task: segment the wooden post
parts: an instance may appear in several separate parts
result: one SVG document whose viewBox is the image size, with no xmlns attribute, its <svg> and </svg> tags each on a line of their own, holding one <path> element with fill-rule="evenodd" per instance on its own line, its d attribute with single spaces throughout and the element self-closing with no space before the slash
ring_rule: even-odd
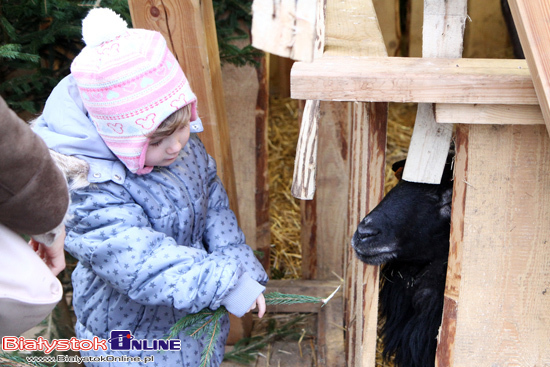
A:
<svg viewBox="0 0 550 367">
<path fill-rule="evenodd" d="M 321 115 L 324 108 L 338 108 L 349 117 L 347 124 L 350 132 L 349 155 L 350 168 L 349 179 L 347 225 L 344 262 L 345 296 L 346 355 L 347 366 L 370 367 L 375 365 L 378 310 L 378 295 L 379 271 L 378 267 L 364 264 L 355 257 L 349 242 L 359 222 L 383 198 L 387 118 L 388 103 L 343 103 L 321 104 Z M 386 50 L 372 1 L 348 0 L 339 2 L 327 2 L 325 52 L 322 59 L 338 56 L 365 56 L 378 57 L 387 56 Z M 333 155 L 338 152 L 324 152 Z"/>
<path fill-rule="evenodd" d="M 163 34 L 171 50 L 183 69 L 198 100 L 198 111 L 204 126 L 204 131 L 200 136 L 209 154 L 216 160 L 218 167 L 218 173 L 228 193 L 231 207 L 238 214 L 231 148 L 227 125 L 225 107 L 217 47 L 216 35 L 211 1 L 185 0 L 181 1 L 171 0 L 129 0 L 129 5 L 134 27 L 156 30 Z"/>
<path fill-rule="evenodd" d="M 509 0 L 510 9 L 512 13 L 524 53 L 531 71 L 533 80 L 547 128 L 550 132 L 550 66 L 548 62 L 550 58 L 550 47 L 548 43 L 550 40 L 550 28 L 548 22 L 550 15 L 550 4 L 545 0 Z"/>
<path fill-rule="evenodd" d="M 378 204 L 383 197 L 388 103 L 354 103 L 353 117 L 351 131 L 351 150 L 350 154 L 351 170 L 348 217 L 349 218 L 347 238 L 351 239 L 361 219 Z M 348 366 L 370 367 L 375 365 L 378 315 L 379 267 L 364 264 L 357 259 L 352 248 L 348 244 L 345 270 L 346 294 L 346 313 Z"/>
<path fill-rule="evenodd" d="M 200 136 L 209 154 L 216 160 L 218 172 L 228 194 L 230 205 L 235 214 L 239 214 L 230 140 L 228 129 L 219 56 L 213 10 L 211 1 L 181 0 L 129 0 L 129 6 L 134 27 L 156 30 L 162 33 L 166 40 L 168 45 L 185 73 L 198 100 L 198 111 L 204 126 L 204 131 Z M 251 315 L 241 319 L 231 316 L 231 331 L 230 340 L 238 340 L 248 335 L 251 328 Z"/>
<path fill-rule="evenodd" d="M 521 126 L 459 125 L 457 130 L 455 180 L 452 208 L 451 243 L 446 285 L 444 311 L 437 355 L 437 366 L 444 367 L 517 365 L 522 366 L 550 366 L 550 351 L 547 344 L 550 339 L 550 277 L 550 228 L 547 223 L 550 215 L 550 142 L 545 125 Z"/>
<path fill-rule="evenodd" d="M 440 182 L 451 141 L 452 131 L 452 126 L 441 126 L 436 123 L 433 112 L 433 104 L 419 104 L 417 115 L 409 149 L 406 164 L 403 173 L 403 179 L 407 181 L 437 184 Z M 457 58 L 462 56 L 464 27 L 467 16 L 466 10 L 467 6 L 467 0 L 452 0 L 443 2 L 439 0 L 425 0 L 424 7 L 423 57 L 452 57 Z"/>
</svg>

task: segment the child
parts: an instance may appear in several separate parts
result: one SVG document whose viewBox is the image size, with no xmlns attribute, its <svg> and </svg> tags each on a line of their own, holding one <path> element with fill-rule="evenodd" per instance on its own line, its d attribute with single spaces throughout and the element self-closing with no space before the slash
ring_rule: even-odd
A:
<svg viewBox="0 0 550 367">
<path fill-rule="evenodd" d="M 79 339 L 109 339 L 113 330 L 129 331 L 129 338 L 152 341 L 164 339 L 175 322 L 184 316 L 208 308 L 214 310 L 222 306 L 239 318 L 258 304 L 260 317 L 265 311 L 264 292 L 267 275 L 249 247 L 228 204 L 227 195 L 216 173 L 216 166 L 195 133 L 203 130 L 197 114 L 197 103 L 183 72 L 159 32 L 128 28 L 123 20 L 109 9 L 93 9 L 83 21 L 83 36 L 86 46 L 71 64 L 71 74 L 58 84 L 48 99 L 44 112 L 35 124 L 35 130 L 59 156 L 72 186 L 66 248 L 79 262 L 72 276 L 74 291 L 73 300 L 77 321 L 75 329 Z M 199 366 L 202 352 L 208 342 L 204 337 L 197 341 L 181 332 L 181 350 L 80 351 L 83 356 L 124 356 L 155 357 L 152 366 Z M 221 364 L 229 326 L 228 319 L 224 317 L 211 365 Z M 88 366 L 107 366 L 105 362 Z"/>
</svg>

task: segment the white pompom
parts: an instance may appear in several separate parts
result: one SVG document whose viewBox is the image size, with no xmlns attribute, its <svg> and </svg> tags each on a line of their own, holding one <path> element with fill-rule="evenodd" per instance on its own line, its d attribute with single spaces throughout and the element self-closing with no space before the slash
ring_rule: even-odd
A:
<svg viewBox="0 0 550 367">
<path fill-rule="evenodd" d="M 127 23 L 117 13 L 110 9 L 106 8 L 93 8 L 82 22 L 82 31 L 83 39 L 87 46 L 93 47 L 98 46 L 104 42 L 111 40 L 127 31 Z"/>
</svg>

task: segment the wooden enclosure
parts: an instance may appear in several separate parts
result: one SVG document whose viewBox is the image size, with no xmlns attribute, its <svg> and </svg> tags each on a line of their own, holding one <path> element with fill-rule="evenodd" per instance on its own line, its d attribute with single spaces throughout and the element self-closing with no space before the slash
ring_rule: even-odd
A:
<svg viewBox="0 0 550 367">
<path fill-rule="evenodd" d="M 416 123 L 423 119 L 433 120 L 423 133 L 419 151 L 448 151 L 448 145 L 438 143 L 429 136 L 432 130 L 437 137 L 451 126 L 437 123 L 456 123 L 456 152 L 451 241 L 443 318 L 438 341 L 436 366 L 550 366 L 550 299 L 547 295 L 550 284 L 550 230 L 549 141 L 548 130 L 544 125 L 547 80 L 546 63 L 540 55 L 546 55 L 548 26 L 537 20 L 548 13 L 548 6 L 542 1 L 527 2 L 512 0 L 511 5 L 517 23 L 526 22 L 525 29 L 519 29 L 528 60 L 480 60 L 462 59 L 462 46 L 451 54 L 439 53 L 449 41 L 444 34 L 458 29 L 461 43 L 466 13 L 466 1 L 435 2 L 424 0 L 424 34 L 422 55 L 444 59 L 384 58 L 374 50 L 363 55 L 370 58 L 350 57 L 363 43 L 350 43 L 360 33 L 359 41 L 380 40 L 380 29 L 372 5 L 349 0 L 326 8 L 326 47 L 323 56 L 310 63 L 296 62 L 291 71 L 291 94 L 293 98 L 335 101 L 353 101 L 355 108 L 351 123 L 351 140 L 348 239 L 360 219 L 380 198 L 379 188 L 382 180 L 377 162 L 383 157 L 385 127 L 383 101 L 433 103 L 428 116 L 417 115 Z M 349 249 L 345 268 L 346 276 L 345 313 L 347 366 L 374 366 L 374 355 L 377 313 L 377 268 L 357 263 Z M 341 52 L 336 58 L 329 47 L 330 19 L 337 19 Z M 432 164 L 425 166 L 427 155 L 416 153 L 410 159 L 419 162 L 413 174 L 431 169 Z M 430 50 L 426 44 L 434 34 L 443 35 Z M 348 33 L 349 22 L 357 25 L 365 34 L 355 29 Z M 498 86 L 507 82 L 519 84 L 514 87 Z M 420 175 L 421 182 L 430 182 L 431 178 Z M 512 74 L 503 70 L 512 62 Z M 434 30 L 446 23 L 441 33 Z M 485 88 L 493 88 L 495 100 L 490 100 L 493 93 Z M 469 71 L 469 63 L 478 65 Z M 490 80 L 477 79 L 481 74 Z M 361 116 L 357 110 L 369 111 Z"/>
<path fill-rule="evenodd" d="M 269 282 L 268 291 L 327 296 L 344 279 L 344 291 L 323 309 L 314 306 L 278 307 L 271 312 L 309 311 L 318 313 L 318 366 L 374 366 L 376 352 L 378 268 L 357 261 L 348 243 L 358 223 L 383 197 L 388 102 L 428 103 L 433 127 L 456 131 L 456 155 L 451 242 L 444 311 L 436 361 L 439 367 L 486 366 L 550 366 L 550 180 L 550 144 L 540 91 L 546 86 L 544 68 L 529 60 L 504 60 L 509 54 L 500 55 L 504 22 L 497 31 L 487 19 L 495 15 L 475 1 L 468 4 L 464 35 L 459 37 L 465 44 L 463 53 L 426 60 L 421 31 L 425 19 L 422 1 L 411 0 L 410 34 L 402 34 L 395 16 L 397 2 L 381 0 L 326 0 L 317 9 L 317 47 L 313 52 L 314 62 L 295 62 L 291 78 L 292 97 L 310 101 L 312 119 L 305 125 L 314 128 L 316 139 L 306 139 L 315 152 L 314 187 L 302 186 L 304 193 L 314 193 L 312 200 L 302 201 L 302 232 L 303 280 Z M 269 95 L 267 57 L 260 68 L 224 68 L 223 80 L 212 29 L 211 2 L 130 0 L 134 25 L 159 30 L 172 39 L 175 52 L 199 98 L 201 117 L 208 130 L 201 139 L 215 158 L 249 244 L 268 255 L 270 246 L 266 171 L 267 157 L 266 126 Z M 492 60 L 471 60 L 480 55 L 475 34 L 483 34 L 491 46 Z M 233 341 L 248 333 L 249 320 L 232 320 Z M 397 57 L 404 37 L 408 37 L 406 57 Z M 541 84 L 533 83 L 533 69 L 542 73 Z M 530 40 L 535 53 L 548 47 Z M 524 27 L 523 38 L 533 37 L 538 33 Z M 538 20 L 535 12 L 519 16 Z M 192 52 L 177 51 L 178 47 L 194 48 Z M 448 0 L 464 7 L 465 1 Z M 310 160 L 302 166 L 311 170 Z M 445 8 L 436 15 L 445 16 Z M 488 0 L 496 7 L 498 0 Z M 524 6 L 521 0 L 511 1 Z"/>
</svg>

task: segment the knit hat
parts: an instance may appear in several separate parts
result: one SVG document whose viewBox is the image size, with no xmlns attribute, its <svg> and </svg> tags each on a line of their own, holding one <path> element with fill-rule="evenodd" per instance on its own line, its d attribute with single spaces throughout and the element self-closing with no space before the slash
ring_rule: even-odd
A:
<svg viewBox="0 0 550 367">
<path fill-rule="evenodd" d="M 154 167 L 144 167 L 145 157 L 149 142 L 147 135 L 154 131 L 170 114 L 191 103 L 191 122 L 198 121 L 196 99 L 178 62 L 168 48 L 165 40 L 159 32 L 142 29 L 129 29 L 126 22 L 112 10 L 105 8 L 95 8 L 90 11 L 82 23 L 82 34 L 86 45 L 71 65 L 71 72 L 76 82 L 84 105 L 99 134 L 109 148 L 125 165 L 132 173 L 143 174 L 151 172 Z"/>
</svg>

